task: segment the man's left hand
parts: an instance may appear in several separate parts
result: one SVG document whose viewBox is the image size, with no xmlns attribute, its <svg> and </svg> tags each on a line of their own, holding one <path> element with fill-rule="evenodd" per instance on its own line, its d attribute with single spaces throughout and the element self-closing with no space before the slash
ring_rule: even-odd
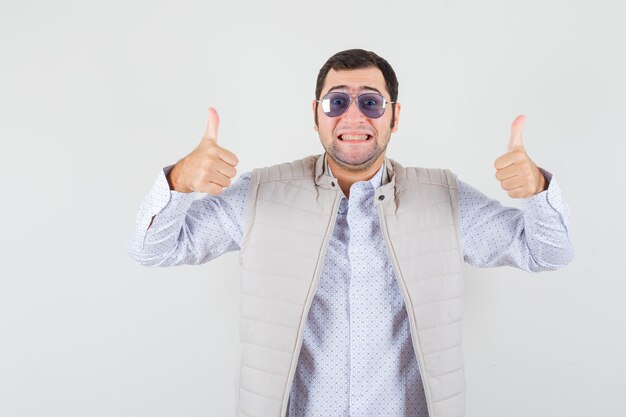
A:
<svg viewBox="0 0 626 417">
<path fill-rule="evenodd" d="M 495 160 L 494 164 L 496 171 L 495 176 L 500 182 L 503 189 L 507 191 L 510 197 L 515 198 L 528 198 L 547 189 L 548 183 L 543 174 L 527 154 L 523 146 L 522 139 L 522 130 L 525 120 L 525 116 L 519 115 L 514 121 L 512 125 L 510 138 L 508 148 L 508 152 Z"/>
</svg>

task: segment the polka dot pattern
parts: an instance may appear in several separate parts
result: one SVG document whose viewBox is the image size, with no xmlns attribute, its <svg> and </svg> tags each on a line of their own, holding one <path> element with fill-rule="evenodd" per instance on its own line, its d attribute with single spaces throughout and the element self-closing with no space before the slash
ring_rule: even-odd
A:
<svg viewBox="0 0 626 417">
<path fill-rule="evenodd" d="M 489 198 L 479 191 L 457 178 L 459 193 L 461 235 L 465 261 L 477 267 L 494 267 L 508 265 L 530 272 L 536 272 L 557 269 L 571 262 L 574 256 L 570 238 L 571 212 L 556 181 L 548 171 L 541 170 L 549 184 L 548 189 L 531 197 L 520 200 L 522 210 L 516 208 L 504 207 L 496 200 Z"/>
<path fill-rule="evenodd" d="M 302 347 L 290 396 L 288 417 L 331 416 L 353 416 L 426 417 L 428 414 L 424 391 L 409 331 L 408 315 L 386 250 L 380 226 L 378 212 L 374 203 L 375 191 L 381 184 L 383 168 L 369 181 L 357 182 L 350 187 L 350 199 L 341 198 L 336 224 L 328 248 L 316 293 L 314 297 L 304 330 Z"/>
<path fill-rule="evenodd" d="M 135 230 L 135 234 L 131 237 L 127 246 L 127 251 L 134 260 L 145 266 L 170 266 L 184 264 L 199 264 L 207 262 L 224 253 L 240 249 L 245 219 L 247 195 L 251 176 L 249 172 L 242 175 L 219 196 L 205 195 L 198 199 L 199 193 L 183 193 L 170 190 L 166 176 L 174 165 L 170 165 L 161 171 L 152 189 L 146 197 L 138 212 Z"/>
<path fill-rule="evenodd" d="M 426 417 L 428 413 L 418 365 L 410 336 L 407 312 L 386 250 L 374 201 L 374 190 L 380 186 L 383 167 L 371 180 L 352 184 L 349 200 L 342 196 L 338 211 L 337 220 L 325 258 L 318 288 L 309 313 L 303 335 L 303 342 L 290 395 L 288 417 L 351 416 Z M 170 166 L 163 169 L 139 210 L 134 233 L 130 237 L 127 249 L 130 256 L 142 265 L 159 266 L 204 263 L 228 251 L 240 249 L 245 220 L 250 173 L 242 174 L 220 197 L 170 192 L 166 177 Z M 562 267 L 574 258 L 569 236 L 571 215 L 560 189 L 550 173 L 543 171 L 550 184 L 546 191 L 521 201 L 522 210 L 503 206 L 458 179 L 461 236 L 465 261 L 479 267 L 510 265 L 532 272 Z"/>
</svg>

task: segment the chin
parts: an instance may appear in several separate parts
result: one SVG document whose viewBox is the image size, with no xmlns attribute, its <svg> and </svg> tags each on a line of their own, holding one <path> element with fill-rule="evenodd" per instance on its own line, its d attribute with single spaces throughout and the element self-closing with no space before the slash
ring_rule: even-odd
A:
<svg viewBox="0 0 626 417">
<path fill-rule="evenodd" d="M 332 155 L 331 158 L 339 165 L 343 168 L 353 171 L 361 171 L 366 170 L 372 166 L 378 159 L 379 155 L 373 155 L 369 157 L 355 158 L 345 158 L 340 155 Z"/>
</svg>

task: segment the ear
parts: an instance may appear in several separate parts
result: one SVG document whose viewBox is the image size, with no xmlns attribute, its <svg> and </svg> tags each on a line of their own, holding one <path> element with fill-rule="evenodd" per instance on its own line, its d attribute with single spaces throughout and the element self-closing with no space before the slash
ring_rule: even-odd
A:
<svg viewBox="0 0 626 417">
<path fill-rule="evenodd" d="M 399 120 L 400 118 L 401 106 L 399 102 L 398 102 L 396 103 L 395 104 L 395 113 L 394 124 L 392 128 L 391 127 L 391 132 L 396 132 L 398 128 Z"/>
<path fill-rule="evenodd" d="M 317 102 L 314 98 L 312 101 L 312 107 L 314 123 L 314 129 L 317 133 L 318 131 L 318 125 L 316 122 L 316 108 Z"/>
</svg>

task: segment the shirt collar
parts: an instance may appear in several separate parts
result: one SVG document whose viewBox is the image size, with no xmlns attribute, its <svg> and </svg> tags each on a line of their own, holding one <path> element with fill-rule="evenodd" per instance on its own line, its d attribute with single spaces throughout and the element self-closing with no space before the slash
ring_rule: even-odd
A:
<svg viewBox="0 0 626 417">
<path fill-rule="evenodd" d="M 382 177 L 385 167 L 385 160 L 383 160 L 383 164 L 382 164 L 380 169 L 377 172 L 369 181 L 373 188 L 374 189 L 376 189 L 382 185 Z M 325 162 L 325 171 L 327 172 L 329 176 L 334 177 L 334 176 L 330 167 L 328 163 L 328 157 L 329 156 L 325 155 L 324 164 Z"/>
</svg>

